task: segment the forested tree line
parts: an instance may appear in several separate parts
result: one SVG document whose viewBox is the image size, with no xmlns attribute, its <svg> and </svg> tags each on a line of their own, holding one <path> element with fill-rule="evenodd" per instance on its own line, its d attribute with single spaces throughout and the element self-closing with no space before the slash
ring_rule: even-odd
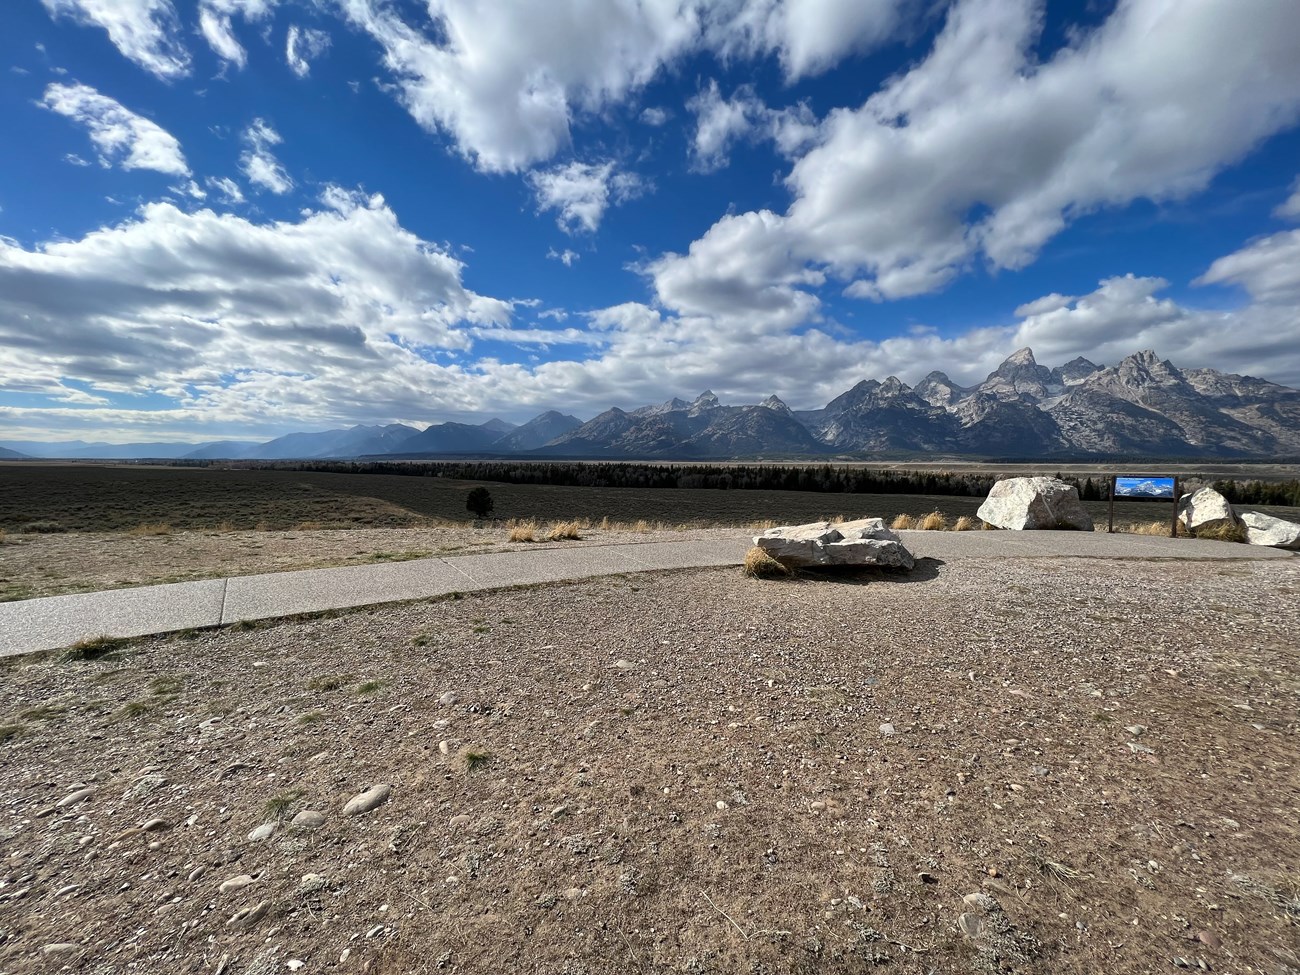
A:
<svg viewBox="0 0 1300 975">
<path fill-rule="evenodd" d="M 886 471 L 830 464 L 801 466 L 773 465 L 667 465 L 627 462 L 559 462 L 522 464 L 508 461 L 447 462 L 323 461 L 237 462 L 233 465 L 312 472 L 425 476 L 515 484 L 623 488 L 805 491 L 822 493 L 913 494 L 984 497 L 1000 475 L 952 471 Z M 1084 499 L 1104 498 L 1108 479 L 1075 478 L 1060 474 L 1056 476 L 1076 485 Z"/>
</svg>

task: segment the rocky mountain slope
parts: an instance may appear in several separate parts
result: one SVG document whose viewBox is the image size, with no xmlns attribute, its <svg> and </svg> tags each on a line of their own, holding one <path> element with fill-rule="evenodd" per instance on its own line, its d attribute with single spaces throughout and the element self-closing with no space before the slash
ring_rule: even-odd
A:
<svg viewBox="0 0 1300 975">
<path fill-rule="evenodd" d="M 1029 348 L 1016 351 L 976 386 L 963 387 L 940 371 L 932 371 L 913 388 L 895 377 L 864 379 L 817 410 L 793 411 L 774 394 L 757 405 L 725 406 L 711 390 L 689 402 L 678 398 L 628 411 L 614 407 L 585 422 L 552 409 L 517 427 L 497 419 L 476 425 L 452 422 L 431 425 L 422 431 L 400 424 L 288 435 L 258 446 L 223 441 L 189 450 L 193 459 L 223 457 L 264 459 L 422 457 L 459 455 L 629 459 L 789 457 L 952 454 L 989 457 L 1056 458 L 1089 456 L 1266 458 L 1300 456 L 1300 390 L 1259 379 L 1205 368 L 1182 370 L 1150 351 L 1134 353 L 1113 366 L 1101 366 L 1081 357 L 1052 369 L 1038 363 Z M 0 446 L 34 454 L 29 442 L 0 442 Z M 150 444 L 154 457 L 185 455 L 185 451 L 161 452 L 168 445 Z M 77 444 L 78 451 L 111 446 Z"/>
</svg>

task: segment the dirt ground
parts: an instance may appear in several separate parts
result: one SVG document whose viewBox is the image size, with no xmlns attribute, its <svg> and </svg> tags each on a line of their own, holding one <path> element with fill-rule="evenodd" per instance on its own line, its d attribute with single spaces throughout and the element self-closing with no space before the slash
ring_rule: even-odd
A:
<svg viewBox="0 0 1300 975">
<path fill-rule="evenodd" d="M 923 561 L 912 575 L 748 580 L 731 568 L 618 577 L 131 642 L 92 659 L 16 658 L 0 668 L 0 972 L 112 973 L 430 972 L 957 973 L 1300 973 L 1300 677 L 1300 562 L 1120 562 L 1077 560 Z M 347 803 L 378 784 L 392 787 L 373 809 L 348 814 Z"/>
</svg>

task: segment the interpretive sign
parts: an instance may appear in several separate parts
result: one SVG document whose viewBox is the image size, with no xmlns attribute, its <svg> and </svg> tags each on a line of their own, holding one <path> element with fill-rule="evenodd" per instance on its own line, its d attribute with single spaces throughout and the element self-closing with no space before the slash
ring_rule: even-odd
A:
<svg viewBox="0 0 1300 975">
<path fill-rule="evenodd" d="M 1170 524 L 1170 537 L 1176 537 L 1177 520 L 1178 480 L 1174 477 L 1142 475 L 1113 475 L 1111 479 L 1111 485 L 1109 495 L 1109 532 L 1114 533 L 1114 505 L 1117 498 L 1127 501 L 1142 501 L 1161 500 L 1173 502 L 1173 511 Z"/>
</svg>

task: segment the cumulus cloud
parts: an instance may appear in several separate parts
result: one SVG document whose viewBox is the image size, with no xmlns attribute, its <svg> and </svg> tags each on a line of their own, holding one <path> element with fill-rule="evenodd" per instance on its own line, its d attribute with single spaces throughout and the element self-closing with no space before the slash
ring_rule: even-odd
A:
<svg viewBox="0 0 1300 975">
<path fill-rule="evenodd" d="M 84 84 L 67 85 L 55 83 L 48 86 L 40 103 L 46 108 L 73 120 L 86 128 L 102 165 L 107 168 L 116 165 L 125 170 L 146 169 L 177 176 L 189 176 L 189 169 L 177 139 L 154 122 L 132 112 L 115 100 Z"/>
<path fill-rule="evenodd" d="M 1205 187 L 1213 175 L 1300 116 L 1300 22 L 1284 4 L 1260 4 L 1249 18 L 1224 5 L 1125 0 L 1097 30 L 1079 34 L 1042 64 L 1034 58 L 1043 5 L 1033 0 L 963 0 L 951 8 L 944 28 L 926 59 L 888 83 L 858 108 L 833 110 L 821 125 L 814 145 L 795 164 L 786 182 L 795 198 L 784 216 L 749 222 L 756 248 L 786 252 L 792 267 L 779 272 L 782 279 L 797 277 L 798 266 L 813 264 L 848 282 L 846 293 L 857 298 L 890 299 L 936 291 L 981 259 L 996 268 L 1020 268 L 1031 262 L 1044 244 L 1080 214 L 1141 199 L 1163 200 L 1184 197 Z M 724 235 L 743 251 L 751 242 L 735 238 L 737 224 L 729 216 L 705 236 Z M 701 265 L 691 273 L 702 282 L 713 272 Z M 713 254 L 716 246 L 691 247 L 691 253 Z"/>
<path fill-rule="evenodd" d="M 430 361 L 433 351 L 469 348 L 467 328 L 508 325 L 512 305 L 468 291 L 461 282 L 463 265 L 441 248 L 403 229 L 385 201 L 332 188 L 324 194 L 322 208 L 294 222 L 261 223 L 204 209 L 189 214 L 169 203 L 149 203 L 132 219 L 74 240 L 48 242 L 30 250 L 9 239 L 0 239 L 0 363 L 14 387 L 56 393 L 66 376 L 87 384 L 94 395 L 157 393 L 174 401 L 178 410 L 232 427 L 298 416 L 318 421 L 382 415 L 417 416 L 466 396 L 467 380 Z"/>
<path fill-rule="evenodd" d="M 171 80 L 188 75 L 190 67 L 190 56 L 179 38 L 180 28 L 178 18 L 170 0 L 41 0 L 52 17 L 67 16 L 83 24 L 97 26 L 105 30 L 110 40 L 121 54 L 161 79 Z"/>
<path fill-rule="evenodd" d="M 277 194 L 282 194 L 293 188 L 294 182 L 271 150 L 283 141 L 281 136 L 267 123 L 259 117 L 244 132 L 242 138 L 245 148 L 240 157 L 240 168 L 251 183 Z"/>
<path fill-rule="evenodd" d="M 383 48 L 385 65 L 395 76 L 403 105 L 424 128 L 449 134 L 462 154 L 484 171 L 518 171 L 548 159 L 570 144 L 570 121 L 576 112 L 593 112 L 620 102 L 629 92 L 651 81 L 664 63 L 694 46 L 699 33 L 698 12 L 678 0 L 613 0 L 599 4 L 562 0 L 542 4 L 531 0 L 502 0 L 489 18 L 473 0 L 430 0 L 428 13 L 439 29 L 435 40 L 401 19 L 393 9 L 377 0 L 339 0 L 350 22 L 371 35 Z"/>
<path fill-rule="evenodd" d="M 580 259 L 580 255 L 576 252 L 570 249 L 566 249 L 562 251 L 558 251 L 554 248 L 550 248 L 547 253 L 546 258 L 559 261 L 567 267 L 570 267 Z"/>
<path fill-rule="evenodd" d="M 558 210 L 557 224 L 567 233 L 595 232 L 608 205 L 621 203 L 641 195 L 647 187 L 635 173 L 617 172 L 614 162 L 590 164 L 575 161 L 547 170 L 534 171 L 528 177 L 535 194 L 539 211 Z"/>
<path fill-rule="evenodd" d="M 331 43 L 330 35 L 324 31 L 310 28 L 301 28 L 296 25 L 291 25 L 288 30 L 286 40 L 286 62 L 294 73 L 300 78 L 306 78 L 310 72 L 310 64 L 327 51 Z"/>
<path fill-rule="evenodd" d="M 667 123 L 671 116 L 669 112 L 663 107 L 652 106 L 646 108 L 641 112 L 639 117 L 642 122 L 653 127 L 660 127 Z"/>
</svg>

